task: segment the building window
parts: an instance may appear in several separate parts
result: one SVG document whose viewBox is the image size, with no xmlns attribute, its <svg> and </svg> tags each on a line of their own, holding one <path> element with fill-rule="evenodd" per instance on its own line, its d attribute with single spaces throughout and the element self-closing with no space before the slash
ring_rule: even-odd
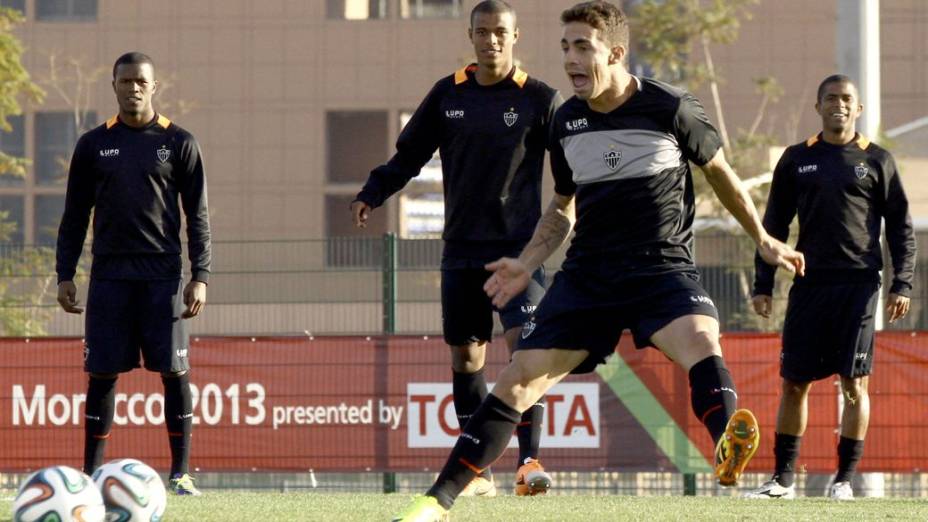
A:
<svg viewBox="0 0 928 522">
<path fill-rule="evenodd" d="M 25 0 L 0 0 L 0 7 L 8 8 L 20 11 L 21 13 L 25 13 Z"/>
<path fill-rule="evenodd" d="M 457 18 L 461 16 L 462 11 L 461 0 L 400 0 L 400 14 L 402 18 L 422 19 L 439 18 Z"/>
<path fill-rule="evenodd" d="M 76 141 L 83 129 L 78 129 L 72 112 L 41 112 L 35 114 L 35 153 L 34 168 L 36 185 L 43 186 L 53 186 L 63 184 L 66 179 L 70 158 Z M 95 126 L 96 114 L 92 112 L 87 114 L 86 126 Z"/>
<path fill-rule="evenodd" d="M 326 114 L 327 166 L 328 181 L 338 183 L 353 183 L 364 182 L 373 168 L 385 162 L 388 155 L 387 149 L 388 131 L 388 113 L 384 111 L 331 111 Z"/>
<path fill-rule="evenodd" d="M 11 128 L 9 132 L 0 131 L 0 150 L 9 157 L 18 158 L 24 158 L 25 154 L 24 117 L 20 115 L 7 117 Z M 22 176 L 13 175 L 8 173 L 0 174 L 0 187 L 19 187 L 24 185 L 24 180 Z"/>
<path fill-rule="evenodd" d="M 37 195 L 35 199 L 34 212 L 35 240 L 35 245 L 46 246 L 54 246 L 56 242 L 57 238 L 58 229 L 64 208 L 65 199 L 65 195 Z"/>
<path fill-rule="evenodd" d="M 387 0 L 327 0 L 327 16 L 329 19 L 350 20 L 383 19 L 387 17 Z"/>
<path fill-rule="evenodd" d="M 23 197 L 18 195 L 2 195 L 0 198 L 0 227 L 0 244 L 22 244 L 24 240 L 24 206 Z"/>
<path fill-rule="evenodd" d="M 435 238 L 440 237 L 444 227 L 444 200 L 442 180 L 442 168 L 440 155 L 437 149 L 432 157 L 421 170 L 418 176 L 412 179 L 408 187 L 399 198 L 399 220 L 398 235 L 403 238 L 415 239 Z M 400 131 L 404 128 L 412 116 L 412 112 L 403 112 L 399 114 Z"/>
<path fill-rule="evenodd" d="M 42 21 L 58 21 L 95 20 L 97 16 L 97 0 L 36 0 L 36 19 Z"/>
</svg>

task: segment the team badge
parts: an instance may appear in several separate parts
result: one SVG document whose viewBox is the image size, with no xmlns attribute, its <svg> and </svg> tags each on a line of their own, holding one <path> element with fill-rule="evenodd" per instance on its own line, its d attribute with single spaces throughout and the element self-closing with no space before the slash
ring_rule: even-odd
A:
<svg viewBox="0 0 928 522">
<path fill-rule="evenodd" d="M 604 161 L 608 168 L 612 171 L 616 170 L 621 160 L 622 156 L 622 151 L 610 150 L 603 154 Z"/>
<path fill-rule="evenodd" d="M 868 167 L 863 162 L 854 167 L 854 172 L 857 179 L 862 179 L 867 175 L 869 171 Z"/>
<path fill-rule="evenodd" d="M 164 163 L 168 161 L 171 155 L 171 151 L 163 144 L 156 152 L 158 160 L 162 163 Z"/>
<path fill-rule="evenodd" d="M 527 339 L 534 331 L 536 327 L 536 323 L 531 319 L 525 323 L 522 328 L 521 335 L 522 339 Z"/>
<path fill-rule="evenodd" d="M 503 118 L 505 123 L 508 127 L 512 127 L 516 122 L 518 118 L 518 114 L 514 112 L 514 108 L 510 108 L 510 111 L 503 114 Z"/>
</svg>

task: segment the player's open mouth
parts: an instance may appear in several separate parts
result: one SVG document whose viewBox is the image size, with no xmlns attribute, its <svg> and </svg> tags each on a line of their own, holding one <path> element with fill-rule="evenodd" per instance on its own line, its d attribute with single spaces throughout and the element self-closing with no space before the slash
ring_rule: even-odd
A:
<svg viewBox="0 0 928 522">
<path fill-rule="evenodd" d="M 582 74 L 568 73 L 574 89 L 580 89 L 586 87 L 589 83 L 589 76 Z"/>
</svg>

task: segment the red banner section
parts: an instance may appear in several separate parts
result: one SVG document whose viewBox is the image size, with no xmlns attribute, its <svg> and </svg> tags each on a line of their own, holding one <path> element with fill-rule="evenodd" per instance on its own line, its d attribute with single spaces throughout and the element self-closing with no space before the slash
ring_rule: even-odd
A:
<svg viewBox="0 0 928 522">
<path fill-rule="evenodd" d="M 192 466 L 205 471 L 250 470 L 434 471 L 440 468 L 457 433 L 451 393 L 448 351 L 439 337 L 329 338 L 199 338 L 190 347 L 195 410 Z M 81 465 L 85 383 L 79 339 L 1 339 L 4 365 L 0 370 L 0 470 L 21 471 L 56 464 Z M 548 394 L 542 445 L 545 465 L 557 470 L 675 470 L 673 455 L 666 455 L 627 406 L 628 398 L 620 397 L 595 374 L 571 377 Z M 928 409 L 926 405 L 928 353 L 925 333 L 880 333 L 877 338 L 875 374 L 871 379 L 871 425 L 861 469 L 908 472 L 928 468 Z M 164 469 L 169 463 L 161 384 L 158 375 L 139 370 L 119 377 L 115 424 L 107 450 L 107 458 L 134 457 Z M 770 335 L 725 335 L 723 341 L 726 359 L 738 386 L 741 404 L 754 410 L 762 425 L 762 447 L 750 468 L 760 471 L 772 469 L 772 437 L 780 392 L 778 337 Z M 617 352 L 668 415 L 709 460 L 712 452 L 709 436 L 690 411 L 687 377 L 656 350 L 636 350 L 624 338 Z M 839 394 L 833 378 L 815 384 L 809 406 L 809 428 L 804 438 L 799 465 L 811 472 L 832 472 L 835 466 Z M 505 346 L 496 341 L 489 350 L 487 375 L 492 379 L 509 359 Z M 497 466 L 515 467 L 516 453 L 512 448 Z"/>
</svg>

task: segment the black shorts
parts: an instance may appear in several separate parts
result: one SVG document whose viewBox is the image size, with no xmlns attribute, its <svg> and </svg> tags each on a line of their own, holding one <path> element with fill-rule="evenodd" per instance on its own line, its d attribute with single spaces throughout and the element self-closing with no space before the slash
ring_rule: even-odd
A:
<svg viewBox="0 0 928 522">
<path fill-rule="evenodd" d="M 483 290 L 483 286 L 492 273 L 480 268 L 442 269 L 441 274 L 442 324 L 445 342 L 451 346 L 461 346 L 474 342 L 485 342 L 491 340 L 493 328 L 493 311 L 498 312 L 504 331 L 521 326 L 527 321 L 544 295 L 544 286 L 545 274 L 543 266 L 534 272 L 527 288 L 523 293 L 515 297 L 501 309 L 497 309 Z"/>
<path fill-rule="evenodd" d="M 91 279 L 86 309 L 84 365 L 87 372 L 104 374 L 126 372 L 140 366 L 140 353 L 144 358 L 145 369 L 160 372 L 180 372 L 188 369 L 189 336 L 187 322 L 180 317 L 185 309 L 181 280 L 113 280 Z"/>
<path fill-rule="evenodd" d="M 591 355 L 571 373 L 588 373 L 614 352 L 624 329 L 630 329 L 637 349 L 652 346 L 650 338 L 658 331 L 677 318 L 689 315 L 704 315 L 719 319 L 716 307 L 698 281 L 696 274 L 676 273 L 634 278 L 612 289 L 606 289 L 584 279 L 582 273 L 560 271 L 532 318 L 523 329 L 518 349 L 563 349 L 588 350 Z"/>
<path fill-rule="evenodd" d="M 790 291 L 783 333 L 780 374 L 783 378 L 796 382 L 810 382 L 836 374 L 851 378 L 868 375 L 872 372 L 876 305 L 878 305 L 880 283 L 876 282 L 856 282 L 844 284 L 823 284 L 795 283 Z"/>
</svg>

